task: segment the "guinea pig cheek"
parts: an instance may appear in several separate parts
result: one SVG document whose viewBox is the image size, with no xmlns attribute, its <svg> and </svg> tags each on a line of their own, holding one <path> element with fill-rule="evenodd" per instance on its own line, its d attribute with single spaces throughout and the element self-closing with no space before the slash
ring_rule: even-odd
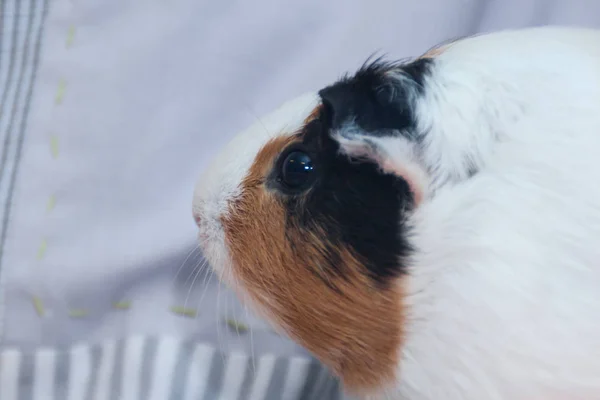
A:
<svg viewBox="0 0 600 400">
<path fill-rule="evenodd" d="M 326 250 L 332 243 L 326 243 L 326 232 L 317 232 L 309 235 L 305 232 L 285 230 L 283 209 L 273 204 L 252 209 L 263 216 L 255 219 L 253 228 L 234 217 L 227 222 L 226 231 L 230 231 L 228 246 L 231 251 L 233 271 L 244 292 L 257 310 L 318 358 L 339 376 L 348 390 L 357 394 L 365 395 L 377 393 L 394 384 L 404 335 L 403 278 L 386 285 L 377 285 L 365 274 L 366 268 L 351 251 L 341 246 L 334 257 L 339 260 L 332 266 Z M 331 268 L 338 268 L 341 274 L 333 273 Z M 302 250 L 294 252 L 294 248 Z"/>
<path fill-rule="evenodd" d="M 241 193 L 230 205 L 229 211 L 222 219 L 226 245 L 231 262 L 231 271 L 243 300 L 249 300 L 252 306 L 333 370 L 342 380 L 349 391 L 359 394 L 378 393 L 395 382 L 404 333 L 403 278 L 399 277 L 384 284 L 374 282 L 368 273 L 368 269 L 348 246 L 328 239 L 328 231 L 316 223 L 309 228 L 291 223 L 283 198 L 262 186 L 267 168 L 286 143 L 276 140 L 267 145 L 258 155 L 255 163 L 242 183 Z"/>
</svg>

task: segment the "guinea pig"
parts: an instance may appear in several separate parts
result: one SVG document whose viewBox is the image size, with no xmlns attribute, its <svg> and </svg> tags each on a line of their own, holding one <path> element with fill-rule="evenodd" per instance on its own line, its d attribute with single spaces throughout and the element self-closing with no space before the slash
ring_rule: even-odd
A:
<svg viewBox="0 0 600 400">
<path fill-rule="evenodd" d="M 600 31 L 585 28 L 539 27 L 482 34 L 449 42 L 407 61 L 370 60 L 358 70 L 317 91 L 294 98 L 234 138 L 215 159 L 195 188 L 193 206 L 201 249 L 218 276 L 254 310 L 318 358 L 339 377 L 346 391 L 366 399 L 456 400 L 509 400 L 600 399 Z"/>
</svg>

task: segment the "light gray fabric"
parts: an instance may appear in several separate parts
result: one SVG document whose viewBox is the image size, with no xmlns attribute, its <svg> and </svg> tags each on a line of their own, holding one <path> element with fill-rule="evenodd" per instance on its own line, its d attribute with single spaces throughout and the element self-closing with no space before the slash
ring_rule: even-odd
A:
<svg viewBox="0 0 600 400">
<path fill-rule="evenodd" d="M 595 0 L 537 0 L 303 1 L 101 0 L 0 0 L 0 400 L 33 399 L 94 398 L 106 388 L 108 399 L 161 398 L 184 399 L 189 387 L 196 387 L 196 399 L 264 398 L 273 399 L 333 399 L 338 383 L 302 349 L 271 331 L 264 323 L 245 311 L 228 289 L 222 288 L 201 264 L 201 255 L 195 250 L 195 231 L 191 215 L 191 193 L 197 176 L 213 154 L 238 131 L 289 98 L 320 87 L 358 66 L 376 50 L 400 58 L 418 54 L 442 40 L 498 29 L 553 23 L 600 26 L 600 4 Z M 189 358 L 198 348 L 215 350 L 207 376 L 202 376 L 200 363 Z M 231 328 L 232 318 L 250 329 L 242 334 Z M 310 365 L 305 374 L 289 365 Z"/>
</svg>

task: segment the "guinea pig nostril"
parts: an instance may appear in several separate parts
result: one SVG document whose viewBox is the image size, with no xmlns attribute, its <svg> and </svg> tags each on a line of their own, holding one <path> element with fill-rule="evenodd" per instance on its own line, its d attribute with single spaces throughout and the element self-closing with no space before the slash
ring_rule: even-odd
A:
<svg viewBox="0 0 600 400">
<path fill-rule="evenodd" d="M 199 214 L 195 214 L 194 212 L 194 219 L 197 225 L 200 226 L 201 224 L 201 218 Z"/>
</svg>

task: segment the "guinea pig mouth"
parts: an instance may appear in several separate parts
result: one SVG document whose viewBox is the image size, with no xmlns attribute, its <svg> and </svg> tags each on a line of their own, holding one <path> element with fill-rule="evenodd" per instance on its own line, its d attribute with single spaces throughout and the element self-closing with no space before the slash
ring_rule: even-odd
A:
<svg viewBox="0 0 600 400">
<path fill-rule="evenodd" d="M 198 228 L 197 236 L 198 240 L 199 241 L 201 246 L 207 243 L 210 239 L 210 235 L 208 232 L 204 222 L 203 219 L 200 214 L 194 213 L 194 219 Z"/>
<path fill-rule="evenodd" d="M 199 241 L 201 245 L 207 243 L 210 239 L 210 235 L 207 233 L 201 230 L 202 231 L 199 231 L 197 236 Z"/>
<path fill-rule="evenodd" d="M 198 224 L 197 238 L 199 242 L 201 248 L 205 248 L 209 246 L 213 242 L 215 238 L 215 232 L 208 227 L 206 223 L 201 220 Z"/>
</svg>

